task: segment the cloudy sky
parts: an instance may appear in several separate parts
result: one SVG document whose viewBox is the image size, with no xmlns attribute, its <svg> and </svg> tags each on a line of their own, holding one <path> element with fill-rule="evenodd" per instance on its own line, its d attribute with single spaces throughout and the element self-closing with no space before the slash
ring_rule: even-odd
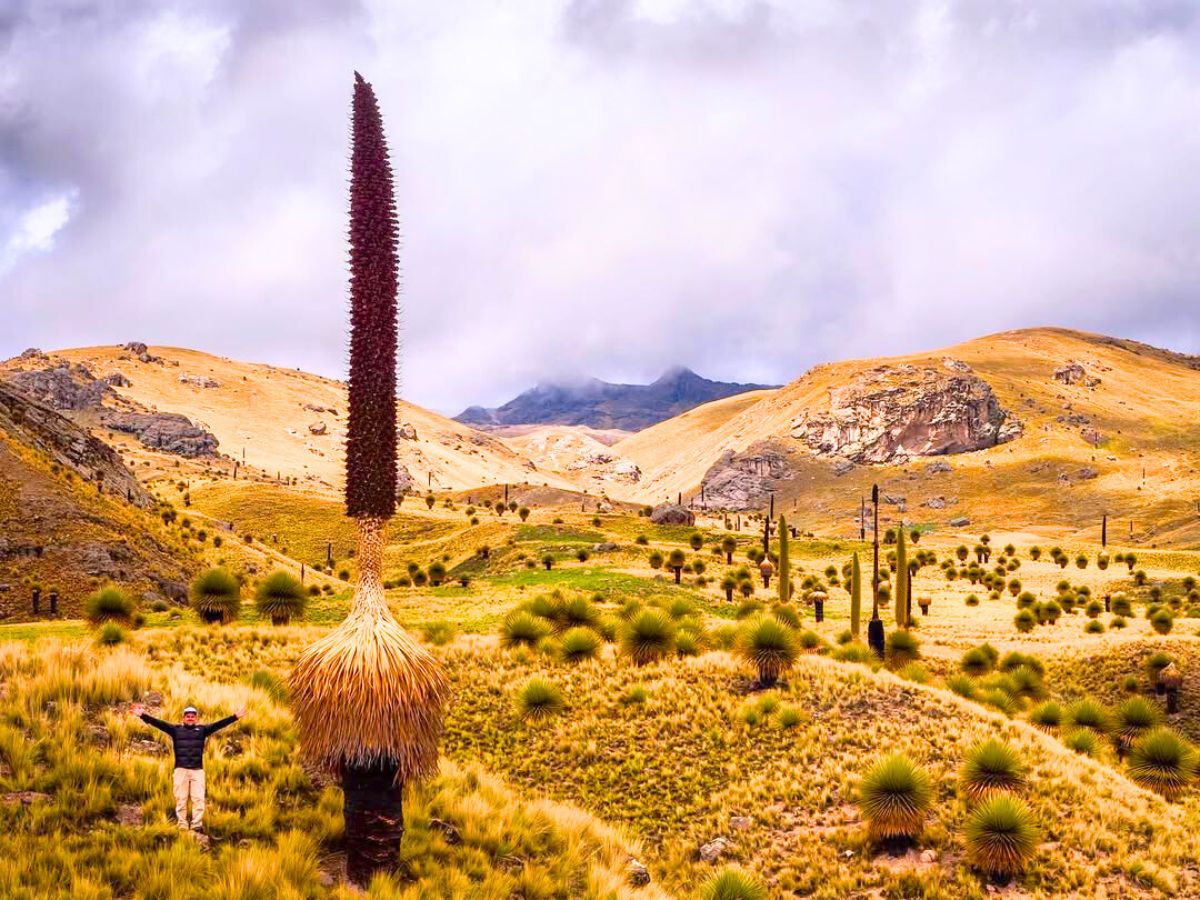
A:
<svg viewBox="0 0 1200 900">
<path fill-rule="evenodd" d="M 403 229 L 405 395 L 451 414 L 470 403 L 498 403 L 538 380 L 589 374 L 616 380 L 648 380 L 675 362 L 720 379 L 786 382 L 817 361 L 930 348 L 994 331 L 1041 324 L 1073 326 L 1200 352 L 1200 5 L 1190 0 L 794 0 L 785 4 L 744 0 L 228 0 L 0 0 L 0 352 L 129 341 L 182 345 L 341 376 L 345 366 L 345 228 L 349 102 L 354 68 L 376 85 L 391 143 Z"/>
</svg>

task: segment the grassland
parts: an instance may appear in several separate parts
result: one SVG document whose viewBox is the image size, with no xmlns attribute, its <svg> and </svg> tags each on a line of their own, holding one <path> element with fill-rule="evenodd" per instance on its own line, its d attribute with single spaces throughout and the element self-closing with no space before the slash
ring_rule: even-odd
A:
<svg viewBox="0 0 1200 900">
<path fill-rule="evenodd" d="M 389 578 L 441 562 L 448 571 L 443 586 L 392 585 L 387 596 L 396 613 L 446 664 L 454 684 L 440 776 L 408 797 L 402 874 L 375 883 L 372 896 L 690 897 L 727 865 L 758 878 L 772 897 L 985 897 L 993 885 L 967 861 L 962 834 L 969 807 L 957 789 L 958 770 L 971 745 L 997 735 L 1015 747 L 1031 772 L 1025 798 L 1041 834 L 1033 861 L 1004 891 L 1017 896 L 1188 896 L 1198 892 L 1200 790 L 1193 786 L 1173 803 L 1137 785 L 1106 743 L 1090 758 L 1030 722 L 1031 699 L 999 708 L 980 691 L 973 699 L 954 693 L 962 653 L 986 640 L 1002 653 L 1033 653 L 1045 667 L 1044 697 L 1067 704 L 1086 695 L 1113 707 L 1127 695 L 1123 679 L 1136 675 L 1146 694 L 1145 661 L 1157 649 L 1173 655 L 1189 680 L 1173 728 L 1196 740 L 1200 711 L 1190 685 L 1200 653 L 1199 621 L 1180 608 L 1169 635 L 1157 635 L 1144 615 L 1151 586 L 1177 597 L 1183 577 L 1200 571 L 1200 556 L 1190 551 L 1136 551 L 1147 584 L 1137 586 L 1125 565 L 1098 570 L 1094 544 L 1060 541 L 1070 566 L 1030 558 L 1028 534 L 992 533 L 991 547 L 1016 544 L 1014 576 L 1041 602 L 1055 596 L 1060 579 L 1097 597 L 1127 590 L 1136 604 L 1125 629 L 1090 633 L 1084 608 L 1025 634 L 1013 627 L 1016 599 L 1006 590 L 997 598 L 929 562 L 915 574 L 914 593 L 930 600 L 930 616 L 916 616 L 921 658 L 914 664 L 884 666 L 844 643 L 850 595 L 827 576 L 867 546 L 840 540 L 794 541 L 790 550 L 801 626 L 809 647 L 778 685 L 764 691 L 731 644 L 738 629 L 774 602 L 776 581 L 765 589 L 746 553 L 762 542 L 753 529 L 737 533 L 733 566 L 713 549 L 727 533 L 715 519 L 697 529 L 655 526 L 635 515 L 581 513 L 577 507 L 534 508 L 527 522 L 481 509 L 473 526 L 463 502 L 442 495 L 431 508 L 407 502 L 389 548 Z M 320 562 L 328 535 L 339 535 L 334 570 L 308 575 L 317 590 L 303 625 L 274 628 L 259 622 L 249 601 L 235 626 L 203 627 L 187 609 L 144 610 L 147 623 L 114 648 L 102 648 L 79 621 L 0 627 L 0 796 L 31 790 L 46 796 L 0 805 L 0 891 L 4 896 L 303 897 L 347 896 L 339 881 L 339 793 L 300 766 L 283 682 L 302 646 L 345 613 L 349 589 L 336 570 L 354 567 L 337 505 L 315 493 L 221 483 L 193 486 L 184 514 L 202 522 L 235 521 L 224 545 L 189 541 L 205 565 L 222 561 L 244 577 L 246 598 L 270 568 Z M 213 748 L 209 769 L 212 846 L 205 850 L 171 830 L 167 760 L 148 743 L 153 734 L 122 715 L 124 703 L 149 696 L 170 716 L 192 701 L 212 717 L 247 702 L 252 713 Z M 870 843 L 857 803 L 860 778 L 877 757 L 903 750 L 927 769 L 935 789 L 931 813 L 914 848 L 895 857 Z M 505 649 L 499 637 L 506 614 L 554 591 L 591 603 L 602 642 L 594 659 L 564 663 L 561 631 L 530 648 Z M 635 666 L 617 642 L 633 606 L 668 609 L 679 627 L 703 636 L 697 653 Z M 535 722 L 520 714 L 521 688 L 540 677 L 561 690 L 563 711 Z M 980 536 L 933 532 L 911 547 L 947 559 Z M 748 565 L 754 574 L 749 596 L 726 602 L 721 577 Z M 650 567 L 649 555 L 681 550 L 691 568 L 677 586 L 670 571 Z M 804 578 L 819 580 L 828 596 L 822 623 L 802 598 Z M 645 863 L 654 880 L 649 887 L 630 887 L 626 867 L 631 856 Z M 721 835 L 733 842 L 712 864 L 698 857 L 698 848 Z"/>
</svg>

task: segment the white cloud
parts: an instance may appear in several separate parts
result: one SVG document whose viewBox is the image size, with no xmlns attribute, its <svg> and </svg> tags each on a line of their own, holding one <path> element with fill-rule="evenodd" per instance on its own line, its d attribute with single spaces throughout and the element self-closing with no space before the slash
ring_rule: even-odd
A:
<svg viewBox="0 0 1200 900">
<path fill-rule="evenodd" d="M 55 236 L 70 219 L 74 192 L 67 192 L 44 201 L 30 208 L 20 216 L 0 251 L 0 275 L 12 268 L 26 254 L 47 252 L 53 249 Z"/>
<path fill-rule="evenodd" d="M 453 412 L 471 402 L 496 403 L 541 378 L 584 373 L 625 380 L 651 377 L 676 361 L 723 379 L 785 381 L 822 360 L 931 347 L 999 329 L 1053 322 L 1200 349 L 1193 308 L 1200 283 L 1200 178 L 1200 11 L 1191 3 L 951 0 L 870 4 L 687 0 L 492 4 L 286 2 L 163 3 L 31 5 L 11 29 L 0 89 L 0 247 L 21 239 L 20 214 L 74 188 L 73 212 L 48 249 L 15 257 L 0 285 L 8 331 L 0 350 L 133 339 L 178 343 L 340 375 L 344 361 L 344 230 L 350 72 L 359 68 L 378 89 L 391 142 L 404 237 L 405 387 L 415 401 Z"/>
</svg>

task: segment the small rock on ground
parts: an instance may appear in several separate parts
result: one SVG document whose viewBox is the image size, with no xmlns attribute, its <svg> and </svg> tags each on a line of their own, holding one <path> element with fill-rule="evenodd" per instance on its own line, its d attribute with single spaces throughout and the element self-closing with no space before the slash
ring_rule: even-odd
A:
<svg viewBox="0 0 1200 900">
<path fill-rule="evenodd" d="M 699 855 L 702 860 L 709 863 L 714 862 L 719 858 L 724 855 L 735 847 L 735 843 L 725 836 L 718 836 L 699 848 Z"/>
<path fill-rule="evenodd" d="M 646 866 L 639 860 L 630 856 L 626 866 L 627 881 L 631 886 L 638 887 L 649 884 L 652 880 L 649 872 Z"/>
</svg>

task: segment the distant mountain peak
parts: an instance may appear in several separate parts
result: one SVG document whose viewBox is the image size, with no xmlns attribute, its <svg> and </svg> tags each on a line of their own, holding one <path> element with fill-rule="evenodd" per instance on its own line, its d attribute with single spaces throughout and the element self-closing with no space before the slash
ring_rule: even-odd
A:
<svg viewBox="0 0 1200 900">
<path fill-rule="evenodd" d="M 494 426 L 540 424 L 582 425 L 594 428 L 636 431 L 672 417 L 704 403 L 745 392 L 771 387 L 767 385 L 717 382 L 704 378 L 684 365 L 675 365 L 668 368 L 651 384 L 615 384 L 592 377 L 571 382 L 541 382 L 500 407 L 490 409 L 472 405 L 454 418 L 473 426 Z"/>
</svg>

